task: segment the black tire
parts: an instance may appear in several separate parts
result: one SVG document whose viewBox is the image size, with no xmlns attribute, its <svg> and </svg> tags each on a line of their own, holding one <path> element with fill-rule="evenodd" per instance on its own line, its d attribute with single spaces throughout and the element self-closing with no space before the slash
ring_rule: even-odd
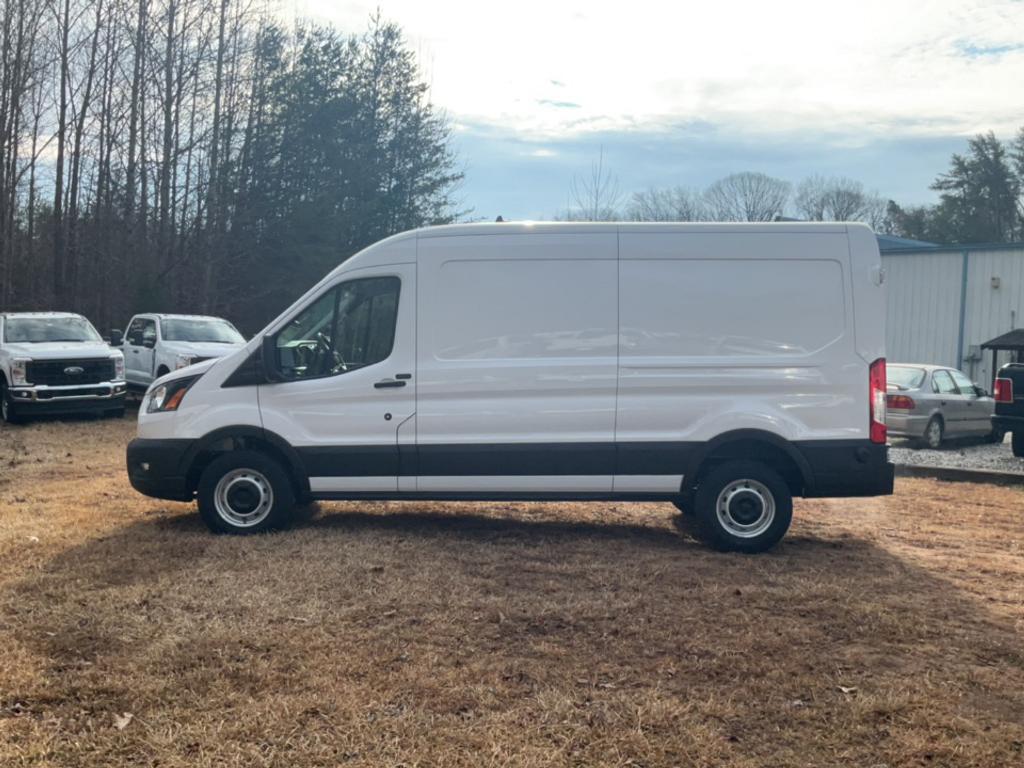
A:
<svg viewBox="0 0 1024 768">
<path fill-rule="evenodd" d="M 15 404 L 8 395 L 6 382 L 0 376 L 0 420 L 7 424 L 15 425 L 24 422 Z"/>
<path fill-rule="evenodd" d="M 922 446 L 934 450 L 938 450 L 942 446 L 944 435 L 944 424 L 941 418 L 937 416 L 933 416 L 926 425 L 924 432 L 920 441 Z"/>
<path fill-rule="evenodd" d="M 1005 440 L 1006 431 L 1001 428 L 994 427 L 986 439 L 993 444 L 1000 444 Z"/>
<path fill-rule="evenodd" d="M 197 494 L 199 513 L 212 532 L 225 534 L 254 534 L 284 527 L 290 520 L 295 501 L 294 489 L 287 473 L 275 460 L 258 451 L 243 450 L 229 452 L 216 457 L 204 470 L 198 483 Z"/>
<path fill-rule="evenodd" d="M 768 550 L 781 540 L 789 528 L 792 517 L 792 496 L 789 487 L 780 475 L 768 466 L 756 461 L 736 460 L 717 465 L 701 479 L 694 496 L 693 515 L 693 532 L 696 538 L 715 549 L 753 554 Z"/>
<path fill-rule="evenodd" d="M 122 405 L 122 407 L 106 411 L 104 415 L 110 418 L 123 418 L 125 414 L 125 409 Z"/>
<path fill-rule="evenodd" d="M 1024 432 L 1016 431 L 1016 430 L 1011 433 L 1011 448 L 1012 452 L 1015 457 L 1024 457 Z"/>
<path fill-rule="evenodd" d="M 156 378 L 160 378 L 169 373 L 171 371 L 165 366 L 160 366 L 156 373 Z"/>
</svg>

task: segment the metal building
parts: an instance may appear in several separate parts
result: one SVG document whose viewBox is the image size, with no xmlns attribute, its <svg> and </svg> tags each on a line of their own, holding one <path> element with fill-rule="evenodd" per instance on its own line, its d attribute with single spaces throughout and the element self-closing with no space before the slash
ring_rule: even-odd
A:
<svg viewBox="0 0 1024 768">
<path fill-rule="evenodd" d="M 961 368 L 980 384 L 989 388 L 993 376 L 991 354 L 982 354 L 981 344 L 1018 327 L 1024 328 L 1024 243 L 985 245 L 941 246 L 880 236 L 879 242 L 888 290 L 887 335 L 887 359 L 891 362 L 933 363 Z M 1009 361 L 1010 353 L 1000 353 L 997 366 Z"/>
</svg>

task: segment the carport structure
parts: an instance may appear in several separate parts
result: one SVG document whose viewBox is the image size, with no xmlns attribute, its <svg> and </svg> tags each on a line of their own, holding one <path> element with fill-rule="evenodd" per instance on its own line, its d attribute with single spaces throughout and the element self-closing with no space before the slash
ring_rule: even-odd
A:
<svg viewBox="0 0 1024 768">
<path fill-rule="evenodd" d="M 981 344 L 982 350 L 991 350 L 992 355 L 991 376 L 990 388 L 994 388 L 994 383 L 998 369 L 997 360 L 999 351 L 1008 351 L 1013 353 L 1012 362 L 1018 362 L 1021 358 L 1021 354 L 1024 350 L 1024 329 L 1014 329 Z"/>
</svg>

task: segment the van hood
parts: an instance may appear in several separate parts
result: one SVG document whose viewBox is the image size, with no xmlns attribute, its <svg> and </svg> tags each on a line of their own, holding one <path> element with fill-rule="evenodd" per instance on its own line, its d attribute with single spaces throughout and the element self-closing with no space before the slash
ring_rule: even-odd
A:
<svg viewBox="0 0 1024 768">
<path fill-rule="evenodd" d="M 206 342 L 176 341 L 163 341 L 162 346 L 165 351 L 177 354 L 208 358 L 219 358 L 234 353 L 245 344 L 230 344 Z"/>
<path fill-rule="evenodd" d="M 154 380 L 146 390 L 151 392 L 155 387 L 178 379 L 195 377 L 204 374 L 218 362 L 219 358 L 211 358 L 186 367 L 174 370 Z"/>
<path fill-rule="evenodd" d="M 121 353 L 103 342 L 41 342 L 37 343 L 10 343 L 5 345 L 5 350 L 13 357 L 22 357 L 34 360 L 74 359 L 108 358 Z"/>
</svg>

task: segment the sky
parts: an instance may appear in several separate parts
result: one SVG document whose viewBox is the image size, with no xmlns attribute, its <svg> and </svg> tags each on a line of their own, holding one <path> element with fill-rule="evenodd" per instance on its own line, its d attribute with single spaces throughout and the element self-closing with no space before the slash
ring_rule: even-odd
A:
<svg viewBox="0 0 1024 768">
<path fill-rule="evenodd" d="M 730 172 L 759 171 L 795 182 L 811 174 L 849 176 L 886 197 L 911 205 L 933 201 L 929 185 L 974 133 L 991 130 L 1007 139 L 1024 125 L 1024 0 L 749 0 L 645 0 L 591 1 L 528 0 L 506 3 L 463 0 L 292 0 L 285 15 L 332 22 L 345 31 L 361 31 L 375 10 L 401 26 L 418 58 L 434 104 L 447 114 L 453 129 L 453 145 L 466 178 L 457 196 L 474 218 L 549 219 L 565 211 L 573 175 L 585 175 L 601 153 L 624 195 L 651 186 L 702 188 Z"/>
</svg>

